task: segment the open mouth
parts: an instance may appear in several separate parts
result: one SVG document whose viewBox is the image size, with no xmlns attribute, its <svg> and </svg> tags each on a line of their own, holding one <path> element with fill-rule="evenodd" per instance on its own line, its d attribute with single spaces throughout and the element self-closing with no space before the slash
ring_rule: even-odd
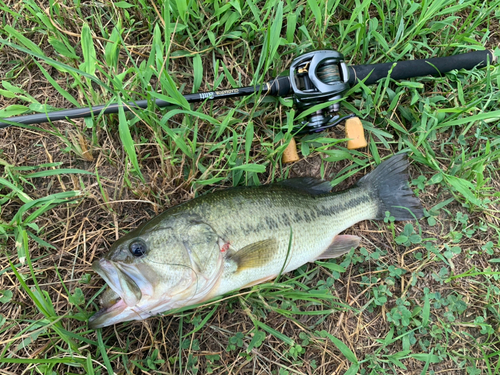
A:
<svg viewBox="0 0 500 375">
<path fill-rule="evenodd" d="M 89 327 L 94 329 L 110 325 L 122 320 L 121 316 L 128 308 L 136 306 L 140 301 L 142 297 L 141 289 L 136 281 L 126 273 L 119 269 L 119 266 L 106 259 L 102 259 L 93 263 L 92 267 L 106 282 L 109 288 L 101 295 L 101 309 L 89 319 Z"/>
<path fill-rule="evenodd" d="M 108 286 L 106 290 L 104 291 L 100 297 L 99 302 L 100 305 L 102 309 L 108 309 L 110 308 L 117 303 L 122 299 L 115 291 Z"/>
</svg>

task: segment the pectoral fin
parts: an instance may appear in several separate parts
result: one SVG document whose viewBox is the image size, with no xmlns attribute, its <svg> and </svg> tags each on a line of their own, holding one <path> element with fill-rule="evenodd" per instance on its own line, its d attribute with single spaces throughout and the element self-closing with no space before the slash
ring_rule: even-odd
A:
<svg viewBox="0 0 500 375">
<path fill-rule="evenodd" d="M 237 251 L 232 251 L 228 256 L 228 260 L 235 263 L 237 267 L 236 269 L 236 273 L 248 268 L 256 268 L 264 266 L 273 260 L 277 253 L 278 248 L 276 239 L 273 238 L 253 243 L 244 247 Z"/>
<path fill-rule="evenodd" d="M 317 259 L 329 259 L 338 257 L 348 252 L 353 248 L 355 248 L 358 246 L 361 239 L 360 237 L 351 235 L 337 235 L 334 239 L 330 245 Z"/>
</svg>

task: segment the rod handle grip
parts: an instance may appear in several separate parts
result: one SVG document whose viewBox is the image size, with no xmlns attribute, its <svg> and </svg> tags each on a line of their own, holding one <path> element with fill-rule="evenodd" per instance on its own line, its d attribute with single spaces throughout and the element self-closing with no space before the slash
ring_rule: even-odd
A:
<svg viewBox="0 0 500 375">
<path fill-rule="evenodd" d="M 391 78 L 395 80 L 401 80 L 429 75 L 438 76 L 456 69 L 465 69 L 469 70 L 475 67 L 485 67 L 488 62 L 493 65 L 498 61 L 496 57 L 491 50 L 483 50 L 450 56 L 425 59 L 409 60 L 396 62 L 396 65 L 392 71 Z M 365 85 L 375 84 L 379 79 L 386 78 L 394 63 L 385 63 L 351 66 L 348 67 L 349 73 L 349 85 L 354 85 L 366 78 Z"/>
</svg>

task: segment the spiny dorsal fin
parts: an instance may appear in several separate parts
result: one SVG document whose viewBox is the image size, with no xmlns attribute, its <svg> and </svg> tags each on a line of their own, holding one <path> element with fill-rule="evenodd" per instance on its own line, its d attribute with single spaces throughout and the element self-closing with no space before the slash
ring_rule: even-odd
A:
<svg viewBox="0 0 500 375">
<path fill-rule="evenodd" d="M 274 238 L 256 242 L 246 246 L 239 250 L 228 255 L 228 260 L 235 262 L 237 267 L 236 272 L 239 272 L 245 269 L 252 268 L 257 268 L 265 265 L 272 261 L 277 253 L 278 248 L 276 239 Z"/>
<path fill-rule="evenodd" d="M 311 177 L 302 177 L 300 178 L 294 178 L 278 182 L 277 185 L 285 186 L 306 192 L 312 195 L 318 195 L 328 193 L 332 190 L 331 183 L 328 181 L 324 181 Z"/>
<path fill-rule="evenodd" d="M 338 257 L 350 251 L 352 247 L 356 248 L 358 246 L 361 239 L 360 237 L 351 235 L 337 235 L 334 239 L 330 245 L 321 255 L 316 258 L 319 259 L 329 259 Z"/>
</svg>

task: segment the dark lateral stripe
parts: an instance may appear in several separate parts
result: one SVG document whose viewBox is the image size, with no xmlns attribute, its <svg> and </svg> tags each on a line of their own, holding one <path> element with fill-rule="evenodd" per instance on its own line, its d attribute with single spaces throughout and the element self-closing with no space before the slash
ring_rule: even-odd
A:
<svg viewBox="0 0 500 375">
<path fill-rule="evenodd" d="M 316 214 L 321 217 L 339 215 L 344 211 L 351 210 L 356 207 L 360 207 L 362 209 L 363 206 L 369 205 L 373 203 L 373 197 L 366 191 L 358 190 L 359 194 L 356 194 L 350 197 L 348 196 L 336 196 L 335 204 L 319 206 L 319 205 L 313 208 Z M 341 197 L 346 199 L 341 201 Z"/>
</svg>

